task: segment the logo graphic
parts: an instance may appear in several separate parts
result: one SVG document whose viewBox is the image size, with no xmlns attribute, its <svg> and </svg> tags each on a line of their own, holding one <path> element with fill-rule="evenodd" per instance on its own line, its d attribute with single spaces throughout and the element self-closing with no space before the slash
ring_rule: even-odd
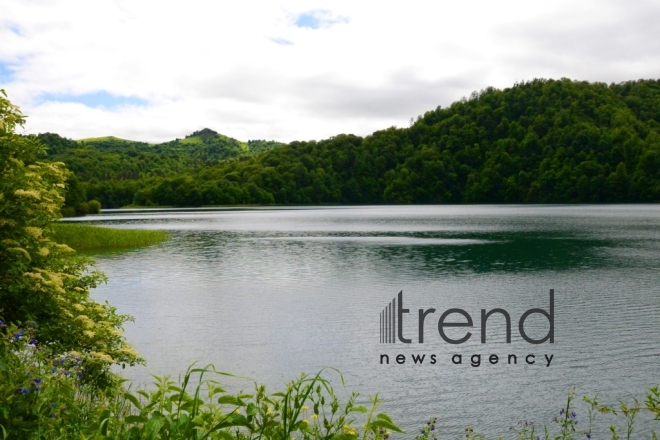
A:
<svg viewBox="0 0 660 440">
<path fill-rule="evenodd" d="M 549 311 L 538 308 L 527 310 L 520 318 L 518 325 L 520 336 L 527 342 L 531 344 L 541 344 L 547 341 L 554 344 L 554 289 L 549 290 Z M 380 343 L 387 344 L 395 343 L 397 339 L 401 342 L 407 344 L 413 343 L 411 339 L 404 337 L 403 332 L 403 323 L 404 315 L 409 313 L 409 309 L 403 308 L 403 290 L 380 312 Z M 450 338 L 445 332 L 445 328 L 457 327 L 474 328 L 472 316 L 466 311 L 458 308 L 451 308 L 443 312 L 437 323 L 437 329 L 440 336 L 444 341 L 450 344 L 461 344 L 471 339 L 472 333 L 468 330 L 463 337 L 459 339 Z M 547 335 L 540 339 L 533 339 L 525 332 L 524 325 L 526 319 L 533 314 L 540 314 L 546 317 L 549 323 L 549 329 Z M 505 318 L 506 326 L 506 343 L 511 343 L 511 316 L 507 311 L 501 308 L 496 308 L 489 311 L 481 308 L 481 343 L 486 344 L 486 328 L 488 318 L 494 314 L 500 314 Z M 419 309 L 418 322 L 418 343 L 424 343 L 425 320 L 427 316 L 436 312 L 436 308 Z M 465 322 L 444 322 L 451 315 L 461 315 Z"/>
<path fill-rule="evenodd" d="M 383 310 L 380 315 L 380 343 L 395 343 L 396 341 L 397 304 L 397 297 L 394 297 L 390 303 Z M 403 292 L 399 291 L 398 298 L 399 304 L 402 304 L 402 298 Z M 399 330 L 400 335 L 403 330 Z M 401 320 L 397 321 L 401 323 Z M 408 310 L 405 311 L 407 314 Z"/>
</svg>

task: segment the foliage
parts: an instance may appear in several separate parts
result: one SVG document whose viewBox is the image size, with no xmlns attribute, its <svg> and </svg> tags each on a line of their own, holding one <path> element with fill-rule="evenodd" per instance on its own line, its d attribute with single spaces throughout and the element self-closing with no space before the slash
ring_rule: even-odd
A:
<svg viewBox="0 0 660 440">
<path fill-rule="evenodd" d="M 84 365 L 83 359 L 70 354 L 54 356 L 37 341 L 40 329 L 32 325 L 22 328 L 0 323 L 0 413 L 0 438 L 5 439 L 56 438 L 73 438 L 80 426 L 90 422 L 89 416 L 97 412 L 100 406 L 93 404 L 89 397 L 93 391 L 82 380 Z"/>
<path fill-rule="evenodd" d="M 84 360 L 69 354 L 54 357 L 34 340 L 39 328 L 30 326 L 22 328 L 0 324 L 0 436 L 3 440 L 24 439 L 91 439 L 136 440 L 140 439 L 301 440 L 387 440 L 395 433 L 403 432 L 386 414 L 376 412 L 380 402 L 376 394 L 368 407 L 357 404 L 358 394 L 345 392 L 343 378 L 338 375 L 343 397 L 336 393 L 327 369 L 315 375 L 302 375 L 287 384 L 281 392 L 268 393 L 264 385 L 255 384 L 251 392 L 228 393 L 223 382 L 245 380 L 216 370 L 212 365 L 200 369 L 192 365 L 181 379 L 175 381 L 168 377 L 155 377 L 152 387 L 132 391 L 124 385 L 118 385 L 113 394 L 98 394 L 82 381 Z M 656 386 L 647 393 L 644 406 L 634 399 L 632 404 L 604 405 L 595 398 L 584 397 L 589 416 L 587 423 L 579 424 L 573 389 L 569 393 L 566 406 L 560 410 L 553 423 L 539 428 L 533 422 L 521 422 L 509 430 L 515 440 L 573 440 L 592 437 L 597 425 L 597 415 L 608 417 L 607 423 L 599 425 L 601 431 L 609 427 L 612 439 L 630 439 L 640 437 L 635 428 L 636 416 L 643 412 L 658 416 L 660 409 L 660 393 Z M 437 418 L 432 418 L 421 429 L 416 440 L 429 440 L 446 438 L 441 428 L 437 427 Z M 474 440 L 486 438 L 468 426 L 464 438 Z"/>
<path fill-rule="evenodd" d="M 5 380 L 0 383 L 0 436 L 5 439 L 57 439 L 62 438 L 134 440 L 141 439 L 238 439 L 282 439 L 387 440 L 393 431 L 402 432 L 386 414 L 375 413 L 379 402 L 377 396 L 371 399 L 370 409 L 356 404 L 357 393 L 351 393 L 344 402 L 336 395 L 331 382 L 321 375 L 303 375 L 287 384 L 282 392 L 268 394 L 264 385 L 255 385 L 252 393 L 227 393 L 217 379 L 232 376 L 217 371 L 211 366 L 200 368 L 190 367 L 180 382 L 176 383 L 167 377 L 155 377 L 153 389 L 133 392 L 122 387 L 113 395 L 92 394 L 80 380 L 82 359 L 65 356 L 49 359 L 43 350 L 29 341 L 33 334 L 29 328 L 21 330 L 12 326 L 2 330 L 0 342 L 0 372 Z M 198 380 L 193 391 L 188 390 L 196 376 Z"/>
<path fill-rule="evenodd" d="M 169 239 L 168 233 L 164 231 L 119 229 L 100 227 L 82 224 L 62 223 L 52 224 L 53 236 L 57 242 L 63 243 L 78 251 L 131 248 L 147 246 L 165 241 Z"/>
<path fill-rule="evenodd" d="M 48 147 L 49 156 L 52 161 L 63 161 L 76 177 L 69 180 L 64 214 L 71 215 L 83 215 L 80 205 L 87 201 L 87 197 L 99 199 L 105 207 L 118 207 L 131 204 L 137 188 L 129 183 L 148 181 L 152 178 L 194 173 L 201 168 L 218 164 L 228 160 L 246 158 L 284 144 L 273 141 L 255 140 L 244 143 L 217 133 L 207 128 L 195 132 L 185 138 L 159 144 L 151 144 L 120 139 L 113 137 L 92 138 L 76 142 L 52 133 L 38 134 L 37 138 Z"/>
<path fill-rule="evenodd" d="M 198 133 L 190 137 L 186 148 L 202 148 L 194 165 L 171 151 L 181 151 L 181 141 L 154 146 L 127 147 L 126 142 L 116 147 L 103 143 L 71 149 L 65 155 L 58 146 L 52 160 L 64 160 L 83 181 L 89 197 L 97 198 L 103 205 L 184 206 L 247 204 L 308 204 L 331 203 L 351 204 L 394 203 L 587 203 L 660 202 L 660 80 L 640 80 L 611 85 L 573 81 L 536 79 L 502 90 L 488 88 L 450 106 L 427 112 L 407 128 L 389 128 L 364 137 L 343 134 L 321 141 L 293 142 L 285 146 L 274 146 L 257 156 L 225 161 L 231 157 L 211 154 L 205 136 Z M 252 140 L 248 144 L 251 151 L 260 151 Z M 149 155 L 157 151 L 158 159 Z"/>
<path fill-rule="evenodd" d="M 141 360 L 121 335 L 122 324 L 132 318 L 117 314 L 113 307 L 96 303 L 90 297 L 89 290 L 105 280 L 103 273 L 89 271 L 90 260 L 75 255 L 70 247 L 52 240 L 52 222 L 58 219 L 63 200 L 64 184 L 68 174 L 61 163 L 40 162 L 38 158 L 44 155 L 43 146 L 35 139 L 14 134 L 15 126 L 24 122 L 21 114 L 6 98 L 0 97 L 0 117 L 5 128 L 0 137 L 0 320 L 17 325 L 35 321 L 38 325 L 37 343 L 52 354 L 75 352 L 84 360 L 84 380 L 95 382 L 100 387 L 107 386 L 115 378 L 108 367 L 112 364 L 133 364 Z"/>
</svg>

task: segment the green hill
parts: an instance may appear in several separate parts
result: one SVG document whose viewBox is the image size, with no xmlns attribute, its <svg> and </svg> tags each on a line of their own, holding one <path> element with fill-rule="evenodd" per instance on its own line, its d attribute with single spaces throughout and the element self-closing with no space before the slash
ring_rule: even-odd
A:
<svg viewBox="0 0 660 440">
<path fill-rule="evenodd" d="M 322 141 L 293 142 L 241 160 L 221 161 L 222 154 L 212 151 L 200 133 L 193 133 L 190 143 L 161 144 L 158 156 L 161 160 L 186 147 L 201 145 L 194 155 L 199 166 L 177 168 L 171 173 L 149 173 L 140 169 L 140 156 L 149 146 L 137 148 L 125 165 L 126 170 L 134 170 L 131 186 L 87 180 L 106 171 L 73 170 L 84 180 L 89 195 L 97 198 L 106 206 L 121 204 L 190 206 L 217 204 L 416 203 L 579 203 L 660 202 L 660 80 L 643 80 L 612 84 L 537 79 L 502 90 L 487 88 L 449 106 L 427 112 L 408 128 L 389 128 L 364 137 L 343 134 Z M 239 157 L 243 144 L 218 139 L 214 145 Z M 119 159 L 115 151 L 107 153 L 108 163 Z M 252 142 L 247 142 L 250 151 L 259 151 Z"/>
<path fill-rule="evenodd" d="M 258 153 L 283 144 L 272 141 L 254 141 L 244 142 L 219 134 L 211 129 L 202 129 L 184 138 L 158 144 L 152 144 L 121 139 L 113 136 L 89 138 L 74 141 L 52 133 L 38 134 L 37 138 L 48 146 L 48 160 L 64 162 L 75 175 L 71 184 L 77 193 L 73 198 L 75 202 L 68 200 L 67 204 L 77 204 L 87 199 L 96 198 L 102 200 L 104 207 L 118 207 L 132 202 L 134 192 L 145 183 L 156 177 L 168 177 L 194 173 L 203 168 L 241 158 L 246 159 Z"/>
</svg>

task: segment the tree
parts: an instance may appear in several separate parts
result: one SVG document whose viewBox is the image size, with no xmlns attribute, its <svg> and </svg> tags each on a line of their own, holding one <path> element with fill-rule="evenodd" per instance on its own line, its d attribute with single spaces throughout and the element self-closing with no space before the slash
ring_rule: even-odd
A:
<svg viewBox="0 0 660 440">
<path fill-rule="evenodd" d="M 90 290 L 106 280 L 103 273 L 88 270 L 92 260 L 78 256 L 68 246 L 56 243 L 52 238 L 51 224 L 59 218 L 64 198 L 65 181 L 69 174 L 62 163 L 46 163 L 38 160 L 46 154 L 44 148 L 36 138 L 20 136 L 15 133 L 16 127 L 24 124 L 25 120 L 19 109 L 8 100 L 4 90 L 0 90 L 0 319 L 6 323 L 37 326 L 36 344 L 53 355 L 71 353 L 81 358 L 85 377 L 101 388 L 109 386 L 115 378 L 109 367 L 113 364 L 134 363 L 142 361 L 122 336 L 121 327 L 131 316 L 117 314 L 115 309 L 108 304 L 99 304 L 91 299 Z"/>
</svg>

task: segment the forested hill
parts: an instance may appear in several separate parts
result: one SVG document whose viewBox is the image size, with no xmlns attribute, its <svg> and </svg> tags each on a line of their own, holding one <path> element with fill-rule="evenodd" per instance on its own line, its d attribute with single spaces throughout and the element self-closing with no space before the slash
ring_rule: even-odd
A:
<svg viewBox="0 0 660 440">
<path fill-rule="evenodd" d="M 190 172 L 205 166 L 215 165 L 229 159 L 246 158 L 257 153 L 283 144 L 270 141 L 250 141 L 246 143 L 222 135 L 212 130 L 205 128 L 181 139 L 159 144 L 151 144 L 120 139 L 112 136 L 86 139 L 75 141 L 50 133 L 36 135 L 48 148 L 49 159 L 65 162 L 67 166 L 80 180 L 123 180 Z"/>
<path fill-rule="evenodd" d="M 103 201 L 104 207 L 117 207 L 132 203 L 134 192 L 143 185 L 154 178 L 196 173 L 201 168 L 215 165 L 231 160 L 244 160 L 256 154 L 284 144 L 275 141 L 251 140 L 246 143 L 220 134 L 212 130 L 205 128 L 181 139 L 158 144 L 152 144 L 121 139 L 112 136 L 84 139 L 76 141 L 51 133 L 40 134 L 35 136 L 48 147 L 49 160 L 64 162 L 69 170 L 74 171 L 74 177 L 69 182 L 68 206 L 74 206 L 89 199 L 97 198 Z M 105 191 L 102 196 L 95 194 L 93 189 Z"/>
<path fill-rule="evenodd" d="M 427 112 L 408 128 L 390 128 L 363 138 L 351 135 L 339 135 L 323 141 L 294 142 L 242 161 L 233 161 L 199 168 L 176 176 L 143 178 L 133 182 L 132 190 L 112 199 L 123 204 L 193 206 L 197 205 L 259 203 L 296 204 L 325 203 L 565 203 L 588 202 L 660 202 L 660 80 L 643 80 L 609 85 L 563 80 L 533 80 L 502 90 L 488 88 L 448 107 Z M 121 187 L 120 183 L 108 181 L 88 184 L 88 195 L 99 199 L 105 206 Z"/>
</svg>

